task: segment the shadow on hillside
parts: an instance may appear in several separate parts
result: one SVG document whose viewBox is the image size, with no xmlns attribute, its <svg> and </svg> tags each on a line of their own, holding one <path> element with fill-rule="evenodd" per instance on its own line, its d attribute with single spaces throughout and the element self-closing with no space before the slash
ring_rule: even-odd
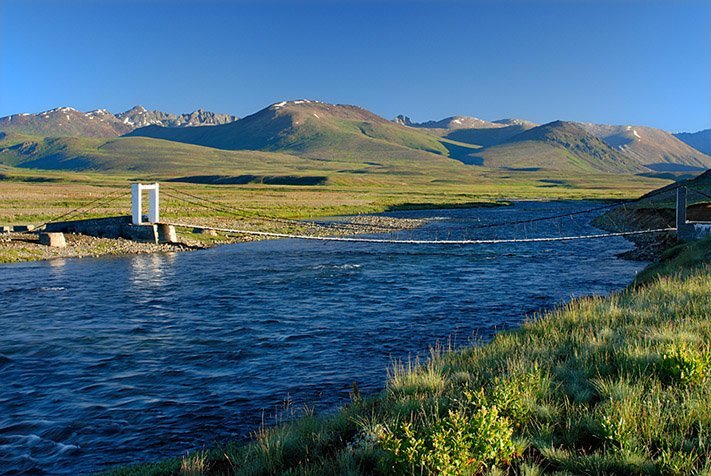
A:
<svg viewBox="0 0 711 476">
<path fill-rule="evenodd" d="M 480 166 L 484 166 L 484 158 L 480 156 L 474 155 L 465 155 L 460 157 L 455 157 L 450 157 L 461 162 L 468 165 Z"/>
<path fill-rule="evenodd" d="M 656 172 L 702 172 L 706 170 L 706 168 L 697 166 L 693 166 L 682 164 L 668 163 L 663 162 L 659 163 L 651 164 L 646 165 L 646 167 Z"/>
<path fill-rule="evenodd" d="M 33 176 L 29 177 L 17 176 L 0 173 L 0 181 L 22 182 L 33 183 L 61 182 L 61 180 L 57 178 L 44 177 L 40 176 Z"/>
<path fill-rule="evenodd" d="M 225 185 L 261 184 L 276 185 L 287 185 L 306 186 L 325 185 L 328 179 L 326 176 L 270 176 L 248 175 L 231 176 L 219 175 L 200 175 L 194 176 L 179 177 L 167 180 L 169 182 L 178 182 L 200 184 Z"/>
<path fill-rule="evenodd" d="M 477 150 L 471 147 L 467 147 L 443 141 L 440 142 L 447 150 L 450 158 L 462 161 Z"/>
</svg>

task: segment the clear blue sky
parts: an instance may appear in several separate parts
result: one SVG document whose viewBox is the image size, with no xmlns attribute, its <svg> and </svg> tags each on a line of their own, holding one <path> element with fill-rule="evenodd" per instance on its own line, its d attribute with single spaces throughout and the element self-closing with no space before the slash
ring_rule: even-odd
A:
<svg viewBox="0 0 711 476">
<path fill-rule="evenodd" d="M 283 99 L 311 98 L 328 102 L 356 104 L 389 118 L 405 113 L 418 122 L 458 114 L 489 118 L 520 117 L 543 123 L 557 119 L 610 123 L 651 125 L 674 131 L 711 129 L 711 0 L 605 0 L 375 1 L 244 1 L 0 0 L 0 116 L 70 105 L 82 110 L 106 108 L 116 113 L 137 104 L 178 114 L 200 108 L 244 116 Z"/>
</svg>

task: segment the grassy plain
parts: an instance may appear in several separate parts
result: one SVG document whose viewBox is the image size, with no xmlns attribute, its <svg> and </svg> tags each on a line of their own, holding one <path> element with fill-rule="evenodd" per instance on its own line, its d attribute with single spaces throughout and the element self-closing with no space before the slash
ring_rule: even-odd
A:
<svg viewBox="0 0 711 476">
<path fill-rule="evenodd" d="M 650 268 L 628 289 L 612 296 L 583 298 L 535 317 L 517 330 L 500 333 L 490 343 L 461 350 L 434 349 L 428 361 L 394 365 L 384 393 L 363 399 L 354 388 L 351 404 L 331 416 L 321 417 L 308 413 L 295 420 L 260 429 L 247 444 L 232 444 L 160 463 L 123 467 L 109 472 L 114 475 L 176 475 L 237 474 L 241 475 L 414 474 L 464 475 L 469 474 L 576 474 L 711 475 L 711 321 L 711 239 L 669 250 L 662 263 Z"/>
<path fill-rule="evenodd" d="M 165 192 L 162 198 L 161 213 L 165 218 L 182 218 L 219 215 L 229 216 L 169 196 L 170 190 L 183 191 L 220 203 L 229 208 L 278 217 L 299 218 L 379 212 L 414 206 L 439 206 L 443 207 L 511 200 L 535 199 L 630 199 L 669 182 L 660 179 L 602 174 L 571 175 L 533 172 L 506 172 L 477 168 L 476 173 L 461 173 L 457 169 L 448 174 L 429 175 L 427 171 L 402 173 L 347 173 L 323 171 L 328 179 L 324 185 L 271 185 L 256 183 L 237 185 L 220 185 L 166 182 L 167 175 L 116 173 L 45 171 L 15 168 L 6 168 L 0 181 L 0 224 L 40 223 L 82 206 L 107 194 L 129 192 L 133 180 L 160 181 Z M 84 214 L 82 218 L 130 213 L 130 197 L 126 195 Z M 229 176 L 237 176 L 254 170 L 234 171 Z M 319 171 L 309 170 L 308 175 L 319 175 Z M 266 175 L 276 175 L 272 169 Z"/>
</svg>

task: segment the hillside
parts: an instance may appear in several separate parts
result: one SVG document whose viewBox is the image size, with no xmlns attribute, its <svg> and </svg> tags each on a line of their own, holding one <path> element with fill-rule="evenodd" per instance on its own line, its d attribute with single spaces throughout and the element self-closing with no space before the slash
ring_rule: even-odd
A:
<svg viewBox="0 0 711 476">
<path fill-rule="evenodd" d="M 90 171 L 135 174 L 142 177 L 160 177 L 164 178 L 213 176 L 220 175 L 226 180 L 235 182 L 258 181 L 259 177 L 286 177 L 282 182 L 300 183 L 299 177 L 319 177 L 318 183 L 335 181 L 400 183 L 405 176 L 410 183 L 429 183 L 434 180 L 474 180 L 480 172 L 453 160 L 433 154 L 421 153 L 427 160 L 413 160 L 419 153 L 402 148 L 412 153 L 389 156 L 378 162 L 352 157 L 326 160 L 277 152 L 245 150 L 225 150 L 177 142 L 144 137 L 95 138 L 77 137 L 49 138 L 26 136 L 13 133 L 0 133 L 0 165 L 29 169 L 60 170 L 78 172 Z"/>
<path fill-rule="evenodd" d="M 596 137 L 625 157 L 644 167 L 634 169 L 665 173 L 677 173 L 699 171 L 711 167 L 711 157 L 702 151 L 711 151 L 711 130 L 690 134 L 671 134 L 663 130 L 642 126 L 622 126 L 586 123 L 574 123 L 587 133 Z M 534 123 L 520 119 L 504 119 L 491 122 L 468 116 L 455 116 L 436 121 L 414 123 L 408 117 L 401 115 L 396 118 L 395 122 L 409 127 L 427 129 L 441 137 L 459 142 L 487 148 L 512 142 L 521 142 L 517 137 L 521 134 L 536 127 Z M 486 153 L 498 161 L 502 160 L 510 162 L 521 163 L 527 153 L 520 144 L 516 146 L 508 145 Z M 552 151 L 546 151 L 535 145 L 530 152 L 533 156 L 545 156 L 545 163 L 535 165 L 545 168 L 557 154 Z M 572 143 L 570 134 L 579 134 L 578 143 L 587 142 L 590 147 L 593 141 L 581 134 L 581 130 L 570 130 L 565 142 Z M 480 163 L 483 156 L 478 154 L 479 159 L 470 157 L 460 157 L 465 163 Z"/>
<path fill-rule="evenodd" d="M 672 135 L 688 145 L 708 155 L 711 155 L 711 129 L 704 130 L 693 133 L 678 133 Z"/>
<path fill-rule="evenodd" d="M 675 226 L 676 206 L 676 190 L 679 185 L 687 187 L 687 219 L 691 221 L 711 221 L 711 168 L 693 178 L 666 185 L 643 195 L 636 201 L 623 207 L 616 208 L 602 215 L 595 220 L 595 225 L 611 231 L 622 231 L 639 230 L 653 227 L 662 228 Z"/>
<path fill-rule="evenodd" d="M 622 232 L 672 227 L 676 227 L 676 188 L 680 183 L 687 187 L 687 219 L 691 221 L 711 221 L 711 169 L 693 178 L 665 186 L 644 195 L 639 200 L 622 207 L 617 207 L 596 218 L 593 223 L 599 228 L 615 232 Z M 677 242 L 675 233 L 630 236 L 626 238 L 636 244 L 636 249 L 622 256 L 633 259 L 652 260 L 658 259 L 660 253 Z"/>
<path fill-rule="evenodd" d="M 618 151 L 657 172 L 673 172 L 711 168 L 711 157 L 702 153 L 665 131 L 651 127 L 626 125 L 622 126 L 584 123 L 577 124 L 591 134 L 603 140 Z"/>
<path fill-rule="evenodd" d="M 0 118 L 0 131 L 11 132 L 28 135 L 51 137 L 116 137 L 127 133 L 136 128 L 152 124 L 158 124 L 168 127 L 182 127 L 204 125 L 224 124 L 236 120 L 235 116 L 213 113 L 200 109 L 192 113 L 176 115 L 159 111 L 150 111 L 140 106 L 135 106 L 129 110 L 115 115 L 103 108 L 88 112 L 82 112 L 70 107 L 61 107 L 35 114 L 22 113 Z"/>
<path fill-rule="evenodd" d="M 348 105 L 335 105 L 307 100 L 296 100 L 274 104 L 254 114 L 229 124 L 210 127 L 200 127 L 176 129 L 151 126 L 135 130 L 127 135 L 157 138 L 228 150 L 255 150 L 288 152 L 315 158 L 339 159 L 348 158 L 368 158 L 376 160 L 392 157 L 398 158 L 429 159 L 448 155 L 447 148 L 435 138 L 425 133 L 390 122 L 362 108 Z"/>
<path fill-rule="evenodd" d="M 503 143 L 486 148 L 471 154 L 470 160 L 474 163 L 490 167 L 525 170 L 538 170 L 542 169 L 575 172 L 637 173 L 645 171 L 644 167 L 620 153 L 596 137 L 588 133 L 575 123 L 560 121 L 554 122 L 529 129 L 510 138 Z"/>
<path fill-rule="evenodd" d="M 166 176 L 211 170 L 216 172 L 225 171 L 239 172 L 247 169 L 250 173 L 273 172 L 278 167 L 288 171 L 291 166 L 318 170 L 317 164 L 301 158 L 284 154 L 225 151 L 180 143 L 139 137 L 106 139 L 100 138 L 46 138 L 6 134 L 0 141 L 0 163 L 15 167 L 51 170 L 88 171 L 128 171 Z"/>
</svg>

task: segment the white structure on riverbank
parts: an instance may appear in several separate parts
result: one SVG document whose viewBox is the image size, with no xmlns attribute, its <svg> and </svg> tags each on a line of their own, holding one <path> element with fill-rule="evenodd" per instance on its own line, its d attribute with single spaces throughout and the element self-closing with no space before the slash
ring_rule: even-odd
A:
<svg viewBox="0 0 711 476">
<path fill-rule="evenodd" d="M 149 191 L 149 210 L 147 220 L 148 223 L 158 223 L 160 218 L 159 213 L 159 184 L 157 183 L 146 185 L 138 183 L 134 183 L 132 186 L 132 225 L 139 225 L 143 224 L 142 203 L 142 191 Z"/>
</svg>

